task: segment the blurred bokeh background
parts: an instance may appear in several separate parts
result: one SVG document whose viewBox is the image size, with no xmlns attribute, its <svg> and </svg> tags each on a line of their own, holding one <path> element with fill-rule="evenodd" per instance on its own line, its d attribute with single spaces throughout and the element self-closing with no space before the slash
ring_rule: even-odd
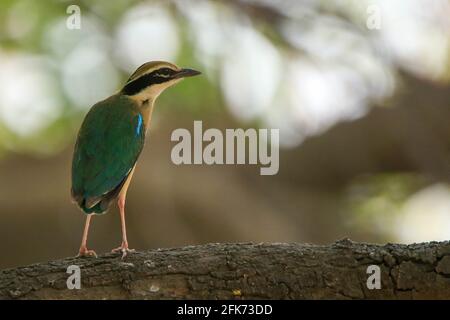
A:
<svg viewBox="0 0 450 320">
<path fill-rule="evenodd" d="M 328 243 L 343 237 L 370 242 L 411 242 L 450 239 L 450 2 L 443 0 L 329 0 L 125 1 L 64 1 L 2 0 L 0 4 L 0 253 L 0 268 L 74 255 L 78 249 L 85 216 L 70 202 L 70 165 L 75 137 L 82 120 L 91 105 L 117 91 L 136 67 L 149 60 L 166 60 L 201 70 L 204 76 L 183 82 L 162 95 L 156 106 L 150 134 L 128 194 L 127 217 L 130 246 L 143 249 L 213 242 L 255 241 Z M 174 165 L 170 159 L 172 131 L 177 128 L 192 129 L 194 120 L 203 120 L 203 128 L 280 128 L 280 172 L 274 176 L 259 176 L 259 166 L 233 165 Z M 119 213 L 115 206 L 108 214 L 94 218 L 88 245 L 100 254 L 120 244 Z M 81 11 L 81 29 L 69 29 L 66 21 L 74 12 L 66 9 L 71 5 L 78 5 Z"/>
</svg>

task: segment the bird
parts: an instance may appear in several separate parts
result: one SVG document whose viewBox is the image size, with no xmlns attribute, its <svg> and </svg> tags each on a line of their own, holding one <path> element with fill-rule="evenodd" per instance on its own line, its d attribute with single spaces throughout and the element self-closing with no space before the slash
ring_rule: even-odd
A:
<svg viewBox="0 0 450 320">
<path fill-rule="evenodd" d="M 87 214 L 78 256 L 97 256 L 95 251 L 87 248 L 87 241 L 90 223 L 93 215 L 100 215 L 106 213 L 112 203 L 116 201 L 119 209 L 122 235 L 122 241 L 120 246 L 111 252 L 116 253 L 122 253 L 122 259 L 134 250 L 129 248 L 126 231 L 125 214 L 125 204 L 127 192 L 139 157 L 144 146 L 151 119 L 153 108 L 157 97 L 165 90 L 185 78 L 201 74 L 201 72 L 187 68 L 181 68 L 172 63 L 161 61 L 151 61 L 141 65 L 130 76 L 121 90 L 109 97 L 93 105 L 84 118 L 78 133 L 74 148 L 71 172 L 71 198 L 86 215 Z"/>
</svg>

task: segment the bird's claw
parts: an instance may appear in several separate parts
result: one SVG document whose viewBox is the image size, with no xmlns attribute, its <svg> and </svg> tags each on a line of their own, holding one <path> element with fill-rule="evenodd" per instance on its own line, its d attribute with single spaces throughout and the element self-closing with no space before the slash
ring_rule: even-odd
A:
<svg viewBox="0 0 450 320">
<path fill-rule="evenodd" d="M 135 251 L 135 249 L 129 249 L 127 245 L 122 244 L 120 247 L 116 248 L 111 251 L 112 253 L 116 253 L 121 252 L 122 254 L 121 260 L 122 259 L 124 259 L 128 254 L 129 253 L 134 253 Z"/>
<path fill-rule="evenodd" d="M 93 257 L 97 258 L 97 255 L 95 251 L 94 250 L 90 250 L 85 247 L 81 247 L 78 254 L 76 257 Z"/>
</svg>

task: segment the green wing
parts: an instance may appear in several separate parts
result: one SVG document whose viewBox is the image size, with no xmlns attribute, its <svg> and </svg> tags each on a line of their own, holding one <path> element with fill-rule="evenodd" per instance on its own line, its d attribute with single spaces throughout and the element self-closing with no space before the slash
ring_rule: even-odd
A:
<svg viewBox="0 0 450 320">
<path fill-rule="evenodd" d="M 86 213 L 102 213 L 107 210 L 110 203 L 120 191 L 121 187 L 136 163 L 144 144 L 145 132 L 142 116 L 133 101 L 125 96 L 116 95 L 94 105 L 86 116 L 80 129 L 75 147 L 72 165 L 72 197 Z"/>
</svg>

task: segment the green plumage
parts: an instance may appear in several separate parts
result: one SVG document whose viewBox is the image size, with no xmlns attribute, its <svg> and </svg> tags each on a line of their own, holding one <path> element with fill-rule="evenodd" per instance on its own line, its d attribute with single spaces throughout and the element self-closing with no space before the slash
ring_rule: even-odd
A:
<svg viewBox="0 0 450 320">
<path fill-rule="evenodd" d="M 119 193 L 123 184 L 133 168 L 143 148 L 145 137 L 145 130 L 141 113 L 133 100 L 121 94 L 117 94 L 94 105 L 86 116 L 80 129 L 75 147 L 72 165 L 72 197 L 85 213 L 104 213 L 108 208 L 110 203 Z"/>
</svg>

